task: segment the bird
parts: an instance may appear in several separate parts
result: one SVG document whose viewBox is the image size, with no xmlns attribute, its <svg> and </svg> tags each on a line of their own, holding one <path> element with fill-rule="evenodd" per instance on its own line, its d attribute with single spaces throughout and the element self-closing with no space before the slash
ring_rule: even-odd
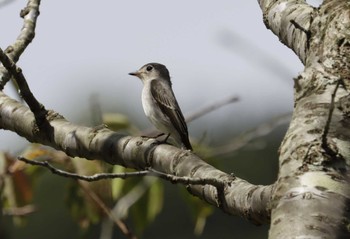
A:
<svg viewBox="0 0 350 239">
<path fill-rule="evenodd" d="M 174 140 L 182 149 L 193 150 L 193 149 L 189 140 L 188 129 L 183 115 L 172 89 L 172 84 L 168 70 L 165 65 L 158 63 L 148 63 L 143 66 L 137 71 L 128 74 L 137 77 L 143 82 L 142 97 L 141 95 L 143 109 L 145 114 L 151 123 L 163 134 L 167 134 L 167 139 L 170 135 Z"/>
</svg>

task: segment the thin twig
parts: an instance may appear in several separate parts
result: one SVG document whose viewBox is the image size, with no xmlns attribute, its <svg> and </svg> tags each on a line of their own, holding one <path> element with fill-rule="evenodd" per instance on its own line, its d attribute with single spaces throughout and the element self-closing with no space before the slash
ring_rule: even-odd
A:
<svg viewBox="0 0 350 239">
<path fill-rule="evenodd" d="M 63 170 L 58 169 L 53 166 L 46 161 L 41 162 L 34 160 L 29 160 L 23 157 L 18 157 L 18 161 L 19 160 L 32 165 L 41 166 L 49 169 L 53 173 L 61 176 L 90 182 L 99 180 L 103 179 L 114 178 L 124 178 L 138 176 L 143 176 L 145 172 L 149 171 L 143 171 L 139 172 L 129 173 L 111 174 L 105 173 L 97 174 L 90 176 L 84 176 L 73 173 L 70 173 Z M 132 239 L 136 239 L 136 237 L 130 230 L 125 223 L 120 220 L 113 215 L 111 211 L 99 197 L 96 193 L 87 188 L 85 185 L 80 182 L 78 183 L 85 192 L 86 192 L 89 197 L 95 201 L 95 202 L 105 213 L 120 229 L 128 238 Z"/>
<path fill-rule="evenodd" d="M 228 182 L 223 181 L 216 178 L 200 178 L 182 177 L 176 176 L 169 174 L 164 173 L 151 168 L 147 168 L 149 171 L 153 173 L 153 175 L 171 182 L 171 183 L 178 184 L 176 183 L 187 185 L 211 185 L 218 188 L 224 187 Z"/>
<path fill-rule="evenodd" d="M 15 79 L 20 90 L 20 93 L 22 97 L 26 102 L 33 113 L 35 117 L 38 126 L 41 127 L 45 123 L 46 119 L 47 111 L 44 106 L 40 103 L 39 102 L 32 93 L 22 72 L 21 68 L 20 68 L 5 54 L 1 48 L 0 49 L 0 60 L 3 65 L 14 78 Z"/>
<path fill-rule="evenodd" d="M 97 194 L 86 186 L 81 182 L 79 182 L 79 184 L 85 193 L 101 208 L 104 212 L 119 228 L 124 235 L 131 239 L 137 239 L 137 238 L 128 227 L 122 220 L 116 218 L 113 214 L 111 210 L 100 198 Z"/>
<path fill-rule="evenodd" d="M 147 170 L 133 172 L 121 173 L 100 173 L 89 176 L 81 175 L 73 173 L 70 173 L 66 171 L 62 170 L 56 168 L 46 161 L 42 161 L 30 160 L 23 157 L 18 157 L 18 161 L 19 160 L 32 165 L 41 166 L 49 169 L 53 173 L 65 177 L 82 180 L 90 182 L 105 179 L 113 179 L 117 178 L 124 179 L 132 177 L 148 176 L 152 176 L 157 177 L 164 179 L 173 183 L 177 183 L 187 185 L 211 185 L 215 187 L 220 187 L 224 186 L 227 182 L 225 182 L 216 178 L 195 178 L 174 176 L 174 175 L 163 173 L 159 171 L 155 170 L 151 168 L 147 168 Z"/>
<path fill-rule="evenodd" d="M 225 205 L 224 194 L 225 187 L 230 184 L 230 181 L 225 181 L 215 178 L 201 178 L 181 177 L 168 174 L 155 170 L 151 168 L 147 168 L 147 170 L 143 171 L 132 172 L 124 173 L 102 173 L 96 174 L 89 176 L 85 176 L 73 173 L 71 173 L 58 169 L 54 167 L 46 161 L 41 162 L 34 160 L 29 160 L 23 157 L 18 157 L 18 159 L 26 163 L 39 166 L 45 167 L 49 169 L 53 173 L 62 176 L 91 182 L 103 179 L 110 179 L 119 178 L 123 179 L 131 177 L 148 176 L 158 177 L 164 179 L 173 183 L 177 183 L 187 185 L 211 185 L 217 189 L 218 197 L 218 207 L 222 207 Z M 231 174 L 231 179 L 234 180 L 235 176 Z"/>
<path fill-rule="evenodd" d="M 20 15 L 24 20 L 23 26 L 19 35 L 16 40 L 12 45 L 8 46 L 5 51 L 8 56 L 13 62 L 17 62 L 20 56 L 31 42 L 35 36 L 35 32 L 36 24 L 39 13 L 40 0 L 29 0 L 26 7 L 21 11 Z M 11 76 L 5 67 L 0 67 L 0 89 L 1 91 L 9 80 L 10 80 Z"/>
<path fill-rule="evenodd" d="M 217 206 L 220 208 L 225 208 L 226 206 L 225 193 L 225 187 L 230 184 L 230 181 L 226 181 L 220 180 L 216 178 L 200 178 L 180 177 L 168 174 L 149 168 L 148 169 L 148 170 L 156 175 L 156 176 L 171 182 L 174 183 L 178 183 L 186 185 L 210 185 L 215 187 L 217 191 Z M 235 177 L 235 176 L 232 174 L 231 176 L 233 181 Z"/>
<path fill-rule="evenodd" d="M 205 106 L 194 112 L 190 114 L 186 117 L 186 122 L 188 123 L 202 116 L 211 112 L 228 104 L 234 103 L 240 100 L 239 99 L 237 96 L 231 96 L 227 98 L 226 98 L 209 105 Z"/>
<path fill-rule="evenodd" d="M 128 214 L 129 210 L 131 207 L 133 205 L 139 200 L 158 179 L 156 178 L 143 178 L 143 180 L 131 189 L 127 194 L 123 195 L 123 197 L 119 198 L 117 202 L 111 211 L 112 211 L 112 213 L 116 218 L 121 219 L 125 218 Z"/>
<path fill-rule="evenodd" d="M 8 208 L 3 209 L 3 215 L 10 216 L 25 216 L 31 214 L 36 211 L 36 207 L 33 205 L 29 205 L 31 204 L 20 207 Z"/>
<path fill-rule="evenodd" d="M 273 131 L 277 127 L 290 121 L 291 115 L 291 113 L 288 113 L 281 115 L 274 118 L 268 122 L 266 122 L 242 134 L 235 138 L 229 143 L 225 145 L 221 146 L 219 146 L 213 149 L 213 153 L 208 156 L 210 157 L 217 157 L 225 155 L 231 153 L 240 149 L 245 146 L 250 142 L 255 139 L 259 137 L 264 136 L 268 134 Z"/>
<path fill-rule="evenodd" d="M 47 168 L 54 174 L 69 178 L 77 179 L 87 181 L 89 182 L 96 181 L 103 179 L 111 179 L 118 178 L 125 179 L 130 177 L 134 177 L 145 176 L 149 174 L 149 171 L 140 171 L 124 173 L 102 173 L 96 174 L 89 176 L 85 176 L 73 173 L 70 173 L 66 171 L 62 170 L 56 168 L 46 161 L 42 161 L 30 160 L 23 157 L 18 157 L 19 160 L 32 165 L 41 166 Z"/>
<path fill-rule="evenodd" d="M 194 120 L 199 118 L 206 114 L 207 114 L 228 104 L 233 103 L 239 101 L 239 97 L 235 96 L 231 96 L 227 98 L 226 98 L 209 105 L 205 106 L 204 106 L 198 110 L 187 115 L 185 118 L 186 123 L 188 123 L 194 121 Z M 152 128 L 151 129 L 147 129 L 142 132 L 143 135 L 153 135 L 157 132 L 160 132 Z"/>
<path fill-rule="evenodd" d="M 284 64 L 284 61 L 280 61 L 273 56 L 270 51 L 257 45 L 252 41 L 245 37 L 240 33 L 235 32 L 227 29 L 222 31 L 218 34 L 219 44 L 231 52 L 236 56 L 238 55 L 241 59 L 247 60 L 250 64 L 254 66 L 255 71 L 257 66 L 270 72 L 275 75 L 280 79 L 285 79 L 287 75 L 292 75 L 294 74 L 286 64 Z M 254 54 L 250 53 L 254 52 Z"/>
</svg>

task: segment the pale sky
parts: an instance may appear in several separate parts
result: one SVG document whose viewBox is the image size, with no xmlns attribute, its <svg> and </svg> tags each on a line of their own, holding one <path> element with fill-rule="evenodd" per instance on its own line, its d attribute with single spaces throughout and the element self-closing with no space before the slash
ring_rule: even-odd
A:
<svg viewBox="0 0 350 239">
<path fill-rule="evenodd" d="M 57 111 L 73 122 L 87 124 L 89 115 L 89 97 L 93 94 L 98 94 L 102 108 L 106 112 L 120 112 L 126 114 L 138 127 L 146 127 L 150 125 L 143 113 L 140 99 L 142 83 L 137 79 L 126 74 L 149 62 L 158 62 L 166 65 L 172 77 L 174 91 L 184 114 L 191 112 L 204 105 L 214 102 L 231 95 L 236 95 L 242 98 L 240 102 L 223 108 L 189 124 L 190 134 L 199 137 L 205 131 L 215 139 L 219 127 L 225 125 L 231 132 L 242 131 L 241 125 L 248 128 L 279 114 L 292 111 L 293 103 L 293 77 L 303 70 L 303 66 L 291 50 L 284 46 L 262 22 L 262 13 L 256 0 L 237 1 L 179 0 L 180 1 L 142 0 L 120 1 L 59 0 L 61 1 L 42 1 L 35 39 L 22 56 L 18 64 L 22 69 L 34 94 L 47 108 Z M 19 16 L 20 10 L 26 5 L 25 1 L 16 1 L 0 8 L 1 48 L 5 48 L 15 40 L 22 26 L 22 20 Z M 0 131 L 0 150 L 19 149 L 19 145 L 23 145 L 23 140 L 18 143 L 19 137 L 11 132 Z M 6 86 L 5 93 L 13 95 L 12 89 Z M 12 146 L 16 141 L 17 147 Z"/>
</svg>

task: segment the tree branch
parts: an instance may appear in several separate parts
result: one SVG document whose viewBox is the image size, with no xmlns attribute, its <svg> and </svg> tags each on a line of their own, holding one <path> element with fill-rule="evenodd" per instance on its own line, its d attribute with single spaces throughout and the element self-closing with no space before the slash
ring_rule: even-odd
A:
<svg viewBox="0 0 350 239">
<path fill-rule="evenodd" d="M 112 222 L 114 222 L 125 236 L 130 239 L 137 239 L 137 238 L 124 222 L 113 215 L 112 211 L 110 209 L 96 193 L 90 189 L 80 181 L 79 185 L 86 194 L 98 205 L 109 218 Z"/>
<path fill-rule="evenodd" d="M 172 183 L 176 184 L 178 183 L 186 185 L 211 185 L 218 188 L 222 188 L 225 187 L 225 181 L 218 180 L 217 178 L 192 178 L 184 176 L 184 177 L 175 176 L 173 175 L 164 173 L 151 168 L 146 168 L 151 172 L 150 176 L 156 176 L 171 182 Z M 226 182 L 229 183 L 231 182 Z"/>
<path fill-rule="evenodd" d="M 48 161 L 44 161 L 30 160 L 23 157 L 18 157 L 18 160 L 22 161 L 28 164 L 38 166 L 44 167 L 48 169 L 54 174 L 61 176 L 78 180 L 82 180 L 90 182 L 97 181 L 104 179 L 113 179 L 117 178 L 124 179 L 132 177 L 137 177 L 149 175 L 150 173 L 148 170 L 132 172 L 122 173 L 99 173 L 92 175 L 88 176 L 84 175 L 80 175 L 75 173 L 71 173 L 57 168 L 51 165 Z"/>
<path fill-rule="evenodd" d="M 21 206 L 23 207 L 7 208 L 3 209 L 3 210 L 2 214 L 8 216 L 26 216 L 31 214 L 37 210 L 35 206 L 28 204 L 30 205 Z"/>
<path fill-rule="evenodd" d="M 157 179 L 155 178 L 145 178 L 142 180 L 127 193 L 120 198 L 119 198 L 117 202 L 111 211 L 113 215 L 117 218 L 122 219 L 127 217 L 130 207 L 136 203 L 146 192 L 151 186 L 151 185 L 155 183 Z"/>
<path fill-rule="evenodd" d="M 285 44 L 296 53 L 300 60 L 305 64 L 306 60 L 307 52 L 309 50 L 309 46 L 310 34 L 305 34 L 305 32 L 299 30 L 304 29 L 309 29 L 311 24 L 313 20 L 313 14 L 315 9 L 304 1 L 296 0 L 258 0 L 263 13 L 264 22 L 267 28 L 271 30 L 274 34 L 278 36 L 281 42 Z"/>
<path fill-rule="evenodd" d="M 235 96 L 231 96 L 229 97 L 228 97 L 208 105 L 204 106 L 201 108 L 185 116 L 185 121 L 188 123 L 193 121 L 209 113 L 226 105 L 237 102 L 239 101 L 239 97 Z M 152 135 L 159 131 L 153 128 L 149 129 L 148 129 L 143 132 L 146 135 Z"/>
<path fill-rule="evenodd" d="M 278 116 L 271 119 L 267 122 L 265 122 L 243 133 L 232 140 L 231 141 L 231 142 L 226 145 L 219 146 L 215 148 L 214 147 L 213 153 L 208 156 L 213 157 L 217 157 L 229 154 L 242 148 L 248 144 L 248 143 L 257 138 L 260 137 L 264 136 L 270 133 L 279 126 L 285 124 L 291 120 L 291 113 L 286 113 Z"/>
<path fill-rule="evenodd" d="M 273 185 L 267 186 L 257 186 L 223 172 L 206 163 L 193 153 L 188 151 L 179 149 L 171 145 L 161 144 L 156 140 L 142 137 L 132 137 L 122 135 L 104 128 L 97 129 L 76 125 L 67 121 L 56 113 L 51 111 L 47 114 L 47 119 L 53 129 L 52 134 L 48 137 L 35 131 L 35 120 L 31 111 L 25 106 L 7 96 L 2 92 L 0 92 L 0 127 L 17 133 L 30 141 L 47 145 L 63 151 L 67 154 L 74 157 L 76 156 L 88 159 L 95 159 L 102 160 L 111 164 L 118 164 L 123 166 L 140 170 L 151 168 L 160 172 L 181 177 L 200 178 L 215 178 L 226 183 L 224 188 L 219 190 L 215 187 L 210 185 L 194 185 L 188 186 L 189 192 L 211 204 L 219 207 L 224 211 L 230 214 L 239 215 L 259 224 L 268 222 L 270 217 L 269 204 L 272 195 Z"/>
<path fill-rule="evenodd" d="M 186 117 L 186 122 L 188 123 L 194 120 L 219 108 L 220 108 L 225 105 L 237 102 L 238 100 L 239 102 L 239 97 L 235 96 L 231 96 L 216 102 L 215 102 L 212 104 L 205 106 L 194 112 L 190 114 Z"/>
<path fill-rule="evenodd" d="M 28 164 L 38 166 L 44 167 L 50 170 L 54 174 L 61 176 L 78 180 L 88 181 L 89 182 L 98 181 L 104 179 L 117 179 L 115 178 L 124 179 L 134 177 L 150 176 L 157 177 L 161 178 L 175 184 L 194 185 L 211 185 L 218 188 L 224 188 L 226 182 L 219 180 L 215 178 L 195 178 L 174 176 L 174 175 L 163 173 L 159 171 L 155 170 L 151 168 L 146 168 L 146 170 L 133 172 L 117 173 L 99 173 L 92 175 L 87 176 L 68 172 L 57 168 L 53 166 L 47 161 L 40 161 L 27 159 L 21 156 L 17 159 Z"/>
<path fill-rule="evenodd" d="M 26 7 L 21 11 L 20 15 L 24 20 L 23 26 L 19 35 L 16 40 L 12 45 L 8 46 L 5 52 L 8 56 L 13 62 L 17 62 L 20 56 L 31 42 L 35 35 L 36 22 L 39 15 L 39 8 L 41 0 L 29 0 Z M 0 90 L 2 90 L 6 84 L 10 79 L 10 75 L 4 67 L 0 67 Z"/>
<path fill-rule="evenodd" d="M 2 64 L 7 70 L 14 78 L 20 90 L 20 94 L 22 97 L 26 102 L 33 113 L 34 113 L 37 125 L 38 125 L 40 129 L 44 124 L 46 120 L 45 115 L 46 117 L 47 111 L 43 105 L 39 103 L 39 102 L 35 97 L 31 91 L 23 74 L 21 68 L 20 68 L 3 52 L 1 48 L 0 49 L 0 60 Z"/>
</svg>

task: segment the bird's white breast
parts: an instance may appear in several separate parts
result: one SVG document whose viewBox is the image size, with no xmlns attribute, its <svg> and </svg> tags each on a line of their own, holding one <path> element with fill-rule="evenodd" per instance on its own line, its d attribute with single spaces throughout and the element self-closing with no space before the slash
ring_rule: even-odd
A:
<svg viewBox="0 0 350 239">
<path fill-rule="evenodd" d="M 150 81 L 146 81 L 143 88 L 142 93 L 141 100 L 142 98 L 142 104 L 145 114 L 154 126 L 159 130 L 165 133 L 171 131 L 173 127 L 168 117 L 165 115 L 163 113 L 156 102 L 151 92 L 151 86 Z"/>
<path fill-rule="evenodd" d="M 150 86 L 150 82 L 145 82 L 142 92 L 142 105 L 145 113 L 147 117 L 151 117 L 150 116 L 155 113 L 154 112 L 155 103 L 152 96 Z"/>
</svg>

